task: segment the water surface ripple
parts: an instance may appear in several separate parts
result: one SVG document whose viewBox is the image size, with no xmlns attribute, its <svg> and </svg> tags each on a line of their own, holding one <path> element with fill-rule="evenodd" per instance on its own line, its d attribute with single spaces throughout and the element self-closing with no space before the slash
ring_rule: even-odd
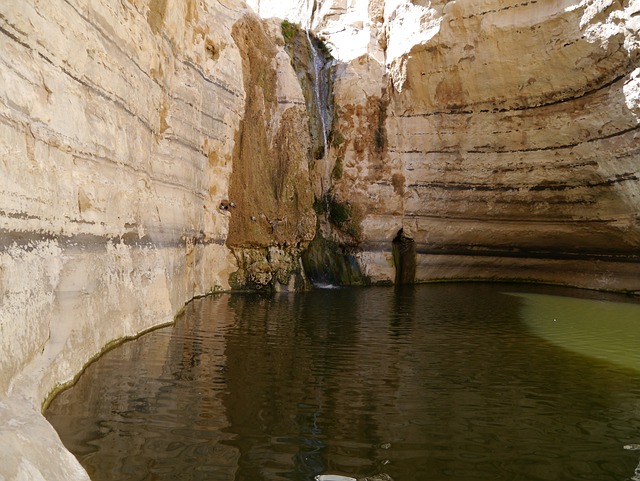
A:
<svg viewBox="0 0 640 481">
<path fill-rule="evenodd" d="M 639 356 L 628 344 L 640 334 L 640 304 L 635 301 L 570 290 L 478 284 L 448 284 L 391 288 L 335 289 L 283 295 L 219 294 L 192 302 L 174 326 L 158 330 L 110 351 L 85 371 L 76 386 L 57 396 L 45 414 L 94 480 L 312 481 L 315 475 L 330 473 L 359 477 L 384 472 L 397 481 L 639 480 L 640 451 L 628 448 L 640 442 L 640 370 Z M 572 325 L 553 326 L 556 309 L 574 313 Z M 627 340 L 601 334 L 608 323 Z M 624 363 L 615 353 L 624 346 Z"/>
</svg>

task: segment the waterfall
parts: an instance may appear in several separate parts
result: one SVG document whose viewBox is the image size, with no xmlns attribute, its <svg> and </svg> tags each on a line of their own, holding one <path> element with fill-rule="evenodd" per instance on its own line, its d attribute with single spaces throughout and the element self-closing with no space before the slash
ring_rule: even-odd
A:
<svg viewBox="0 0 640 481">
<path fill-rule="evenodd" d="M 312 76 L 312 87 L 317 116 L 320 123 L 321 136 L 322 140 L 322 155 L 317 157 L 314 151 L 314 157 L 325 160 L 325 170 L 322 188 L 325 192 L 329 190 L 330 182 L 329 162 L 327 158 L 328 148 L 328 132 L 331 121 L 331 113 L 329 107 L 329 80 L 323 54 L 318 49 L 311 35 L 315 4 L 314 0 L 308 0 L 307 7 L 308 12 L 305 23 L 303 27 L 305 31 L 312 58 L 311 72 Z"/>
<path fill-rule="evenodd" d="M 328 87 L 327 86 L 326 75 L 322 74 L 324 63 L 310 35 L 309 30 L 306 30 L 306 35 L 312 55 L 313 88 L 317 112 L 321 125 L 324 152 L 323 153 L 323 159 L 326 154 L 328 145 L 327 136 L 327 123 L 328 109 L 326 100 Z"/>
</svg>

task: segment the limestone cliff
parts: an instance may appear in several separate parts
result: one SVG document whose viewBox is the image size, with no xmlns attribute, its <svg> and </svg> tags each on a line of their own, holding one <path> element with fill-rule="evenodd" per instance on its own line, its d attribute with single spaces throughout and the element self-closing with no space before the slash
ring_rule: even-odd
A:
<svg viewBox="0 0 640 481">
<path fill-rule="evenodd" d="M 280 22 L 272 23 L 272 32 L 267 31 L 257 18 L 247 18 L 235 23 L 232 35 L 242 55 L 243 84 L 247 95 L 244 114 L 236 134 L 229 194 L 233 201 L 227 244 L 235 252 L 240 269 L 232 276 L 232 286 L 238 288 L 261 288 L 269 285 L 277 289 L 299 289 L 304 287 L 305 279 L 299 259 L 301 252 L 314 237 L 316 223 L 308 164 L 311 146 L 305 102 L 288 56 L 283 49 L 284 43 L 280 30 Z"/>
<path fill-rule="evenodd" d="M 394 90 L 388 154 L 403 158 L 405 187 L 403 223 L 417 242 L 420 278 L 489 277 L 540 280 L 607 289 L 638 290 L 640 281 L 637 275 L 640 241 L 640 193 L 637 100 L 631 92 L 637 91 L 638 39 L 637 3 L 597 2 L 483 2 L 468 5 L 457 1 L 434 6 L 431 13 L 440 23 L 430 38 L 407 53 L 387 60 Z"/>
<path fill-rule="evenodd" d="M 12 0 L 0 3 L 0 478 L 4 480 L 45 479 L 86 479 L 86 475 L 40 414 L 41 405 L 53 391 L 76 377 L 85 364 L 113 343 L 170 321 L 192 297 L 235 286 L 295 287 L 295 280 L 304 281 L 298 255 L 313 236 L 316 223 L 308 170 L 309 136 L 302 92 L 284 49 L 278 23 L 268 27 L 241 2 L 138 0 L 106 2 Z"/>
<path fill-rule="evenodd" d="M 399 232 L 415 241 L 416 281 L 444 279 L 510 279 L 559 283 L 601 289 L 639 291 L 640 234 L 639 113 L 639 3 L 604 0 L 527 2 L 486 0 L 479 2 L 449 1 L 415 2 L 370 0 L 347 2 L 337 0 L 285 4 L 271 0 L 253 0 L 253 6 L 262 16 L 279 15 L 308 26 L 327 43 L 337 62 L 334 89 L 334 128 L 342 142 L 334 144 L 324 160 L 335 175 L 328 190 L 332 200 L 354 211 L 348 230 L 359 234 L 351 237 L 325 217 L 323 235 L 351 248 L 362 270 L 375 282 L 392 282 L 395 277 L 391 243 Z"/>
<path fill-rule="evenodd" d="M 86 479 L 86 475 L 40 414 L 41 403 L 109 344 L 170 321 L 190 298 L 223 288 L 296 289 L 307 282 L 300 263 L 303 252 L 307 269 L 347 283 L 384 283 L 456 279 L 511 279 L 640 292 L 640 148 L 639 1 L 590 0 L 480 1 L 332 0 L 315 1 L 248 0 L 260 19 L 241 0 L 135 0 L 82 2 L 78 0 L 6 0 L 0 8 L 0 479 Z M 310 104 L 310 82 L 281 28 L 282 18 L 311 33 L 300 37 L 299 45 L 327 46 L 333 58 L 321 68 L 331 85 L 332 115 L 320 150 L 318 127 L 320 94 Z"/>
</svg>

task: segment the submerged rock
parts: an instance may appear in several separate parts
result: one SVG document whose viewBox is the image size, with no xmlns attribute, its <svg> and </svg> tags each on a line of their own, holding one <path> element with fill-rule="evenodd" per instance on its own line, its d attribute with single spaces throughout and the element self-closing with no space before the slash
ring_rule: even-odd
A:
<svg viewBox="0 0 640 481">
<path fill-rule="evenodd" d="M 388 475 L 383 473 L 363 478 L 359 478 L 358 481 L 393 481 L 393 479 Z"/>
</svg>

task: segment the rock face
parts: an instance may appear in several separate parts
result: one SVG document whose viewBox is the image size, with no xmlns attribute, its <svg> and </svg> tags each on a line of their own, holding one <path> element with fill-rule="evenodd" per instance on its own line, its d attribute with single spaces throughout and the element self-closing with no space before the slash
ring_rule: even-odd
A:
<svg viewBox="0 0 640 481">
<path fill-rule="evenodd" d="M 0 1 L 0 470 L 0 479 L 87 479 L 40 413 L 42 402 L 110 344 L 172 320 L 187 300 L 214 290 L 237 288 L 297 289 L 307 284 L 300 257 L 308 270 L 347 283 L 384 283 L 456 279 L 511 279 L 640 292 L 640 126 L 640 3 L 608 0 L 513 2 L 492 0 L 412 2 L 401 0 L 248 1 L 261 20 L 241 0 L 168 2 L 164 0 L 76 1 Z M 296 57 L 281 30 L 282 18 L 309 29 L 329 47 L 333 117 L 320 150 L 319 104 L 312 106 L 309 80 Z"/>
<path fill-rule="evenodd" d="M 637 275 L 640 242 L 639 105 L 639 3 L 606 1 L 512 2 L 486 0 L 481 2 L 323 1 L 313 10 L 270 0 L 254 0 L 253 6 L 262 16 L 281 15 L 308 25 L 327 42 L 336 59 L 334 93 L 335 112 L 334 128 L 344 142 L 333 147 L 325 161 L 341 173 L 329 190 L 335 203 L 350 201 L 357 236 L 348 236 L 329 221 L 323 223 L 324 236 L 356 249 L 360 265 L 373 282 L 392 282 L 395 276 L 391 245 L 400 230 L 415 242 L 417 254 L 416 280 L 459 279 L 509 279 L 560 283 L 600 289 L 639 291 L 640 279 Z"/>
<path fill-rule="evenodd" d="M 308 166 L 311 145 L 308 127 L 308 116 L 302 91 L 292 68 L 289 56 L 284 51 L 279 22 L 273 23 L 273 32 L 268 32 L 257 18 L 246 17 L 234 25 L 232 36 L 242 55 L 243 86 L 247 94 L 244 114 L 237 131 L 233 159 L 233 168 L 228 195 L 236 201 L 232 211 L 227 242 L 236 255 L 240 269 L 232 276 L 232 287 L 260 288 L 269 285 L 279 288 L 302 288 L 305 282 L 299 258 L 302 251 L 315 235 L 316 218 L 313 208 L 313 194 Z"/>
<path fill-rule="evenodd" d="M 0 8 L 0 478 L 4 480 L 46 479 L 57 480 L 86 479 L 86 475 L 39 412 L 50 394 L 72 379 L 108 345 L 169 321 L 192 297 L 237 286 L 295 286 L 295 280 L 302 282 L 299 254 L 314 236 L 316 222 L 308 166 L 309 136 L 302 92 L 288 59 L 279 30 L 262 22 L 241 2 L 166 2 L 162 0 L 132 0 L 119 2 L 39 1 L 3 1 Z"/>
<path fill-rule="evenodd" d="M 402 223 L 416 241 L 419 254 L 418 278 L 480 277 L 540 280 L 607 289 L 639 290 L 637 274 L 640 239 L 640 190 L 637 95 L 638 34 L 637 3 L 624 8 L 616 2 L 559 2 L 546 4 L 491 2 L 470 3 L 452 2 L 435 7 L 440 26 L 429 40 L 412 48 L 409 54 L 387 59 L 393 88 L 388 156 L 402 159 L 405 192 Z"/>
</svg>

